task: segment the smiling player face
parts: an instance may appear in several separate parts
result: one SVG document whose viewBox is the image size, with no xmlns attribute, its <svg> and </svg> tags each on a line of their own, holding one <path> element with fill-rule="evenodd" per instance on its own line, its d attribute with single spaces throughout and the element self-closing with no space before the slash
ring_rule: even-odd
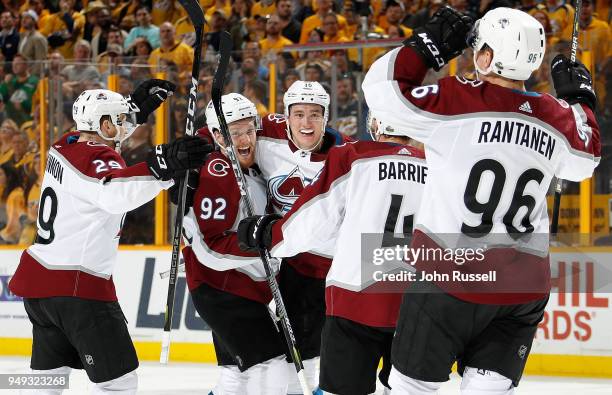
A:
<svg viewBox="0 0 612 395">
<path fill-rule="evenodd" d="M 320 144 L 324 130 L 323 129 L 324 116 L 323 109 L 320 105 L 314 104 L 293 104 L 289 110 L 289 125 L 293 139 L 298 148 L 305 150 L 312 150 Z"/>
</svg>

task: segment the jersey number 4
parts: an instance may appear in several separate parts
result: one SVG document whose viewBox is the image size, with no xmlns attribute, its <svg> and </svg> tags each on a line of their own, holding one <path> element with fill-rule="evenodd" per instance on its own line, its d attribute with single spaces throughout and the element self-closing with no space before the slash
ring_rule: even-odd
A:
<svg viewBox="0 0 612 395">
<path fill-rule="evenodd" d="M 392 194 L 385 225 L 381 247 L 393 247 L 399 245 L 406 245 L 410 243 L 409 238 L 412 233 L 413 225 L 414 215 L 408 215 L 403 217 L 402 229 L 402 233 L 399 237 L 394 233 L 397 225 L 398 217 L 404 196 L 400 195 Z"/>
<path fill-rule="evenodd" d="M 57 214 L 58 204 L 58 199 L 54 190 L 50 187 L 46 187 L 41 193 L 39 209 L 37 223 L 38 221 L 38 231 L 36 237 L 35 243 L 42 244 L 50 244 L 54 239 L 55 235 L 53 225 Z M 48 217 L 45 219 L 45 209 L 49 204 Z M 45 233 L 41 236 L 41 231 Z"/>
<path fill-rule="evenodd" d="M 476 214 L 481 214 L 481 223 L 476 226 L 470 226 L 463 222 L 461 232 L 475 238 L 486 236 L 493 228 L 493 217 L 502 195 L 506 179 L 506 172 L 502 164 L 492 159 L 482 159 L 475 164 L 470 173 L 464 195 L 465 206 L 472 212 Z M 523 194 L 529 182 L 534 181 L 540 184 L 544 178 L 544 174 L 540 170 L 531 168 L 522 173 L 519 177 L 513 193 L 511 204 L 503 219 L 508 234 L 516 238 L 523 234 L 533 232 L 533 226 L 530 222 L 530 215 L 535 207 L 536 201 L 532 196 Z M 493 173 L 494 177 L 490 194 L 486 202 L 479 202 L 476 197 L 483 173 L 487 171 Z M 527 209 L 520 223 L 526 229 L 522 232 L 513 225 L 513 220 L 523 206 Z"/>
</svg>

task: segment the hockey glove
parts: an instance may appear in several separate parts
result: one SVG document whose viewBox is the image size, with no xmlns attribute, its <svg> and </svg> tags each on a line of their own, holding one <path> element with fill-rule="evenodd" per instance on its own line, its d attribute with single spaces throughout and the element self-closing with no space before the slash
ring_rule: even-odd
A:
<svg viewBox="0 0 612 395">
<path fill-rule="evenodd" d="M 414 48 L 422 57 L 427 65 L 437 71 L 438 71 L 450 60 L 461 54 L 467 46 L 466 38 L 471 29 L 474 22 L 469 16 L 464 15 L 450 7 L 446 6 L 439 9 L 424 26 L 414 29 L 412 36 L 404 41 L 404 45 L 408 45 Z"/>
<path fill-rule="evenodd" d="M 252 252 L 257 251 L 261 248 L 270 248 L 272 241 L 272 225 L 283 217 L 275 213 L 261 216 L 259 215 L 248 217 L 240 221 L 237 231 L 237 235 L 240 249 L 244 251 Z"/>
<path fill-rule="evenodd" d="M 192 170 L 188 172 L 187 185 L 187 189 L 184 210 L 184 215 L 186 215 L 189 209 L 189 208 L 193 206 L 194 196 L 199 184 L 199 179 L 200 175 L 197 170 Z M 182 171 L 178 177 L 174 177 L 175 184 L 168 190 L 169 194 L 169 199 L 173 204 L 178 205 L 179 195 L 179 178 L 184 176 Z"/>
<path fill-rule="evenodd" d="M 587 68 L 581 62 L 571 62 L 566 56 L 559 54 L 553 60 L 551 64 L 551 75 L 553 80 L 553 84 L 558 98 L 566 101 L 571 104 L 582 103 L 588 106 L 594 111 L 597 103 L 596 95 L 593 88 L 593 83 L 591 75 Z"/>
<path fill-rule="evenodd" d="M 174 177 L 176 173 L 190 169 L 199 169 L 205 161 L 208 154 L 214 151 L 215 147 L 196 136 L 185 136 L 170 143 L 157 145 L 149 154 L 146 162 L 151 172 L 155 178 L 163 180 L 168 180 Z"/>
<path fill-rule="evenodd" d="M 136 105 L 139 110 L 136 114 L 136 119 L 138 124 L 146 123 L 149 115 L 159 107 L 176 89 L 176 85 L 171 82 L 159 79 L 149 79 L 140 84 L 128 98 L 128 102 L 131 102 Z"/>
</svg>

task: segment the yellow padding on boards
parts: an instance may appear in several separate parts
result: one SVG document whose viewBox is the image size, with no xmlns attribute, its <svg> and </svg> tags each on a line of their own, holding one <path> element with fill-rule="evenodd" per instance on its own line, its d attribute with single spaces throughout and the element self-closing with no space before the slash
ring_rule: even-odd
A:
<svg viewBox="0 0 612 395">
<path fill-rule="evenodd" d="M 540 354 L 531 354 L 526 365 L 525 374 L 533 375 L 612 378 L 612 356 L 564 355 Z M 188 362 L 211 363 L 216 362 L 213 344 L 193 343 L 171 343 L 170 360 L 177 362 Z M 29 356 L 31 352 L 32 340 L 24 338 L 0 338 L 0 355 L 13 356 Z M 158 361 L 161 347 L 159 342 L 134 342 L 139 359 L 143 361 Z"/>
</svg>

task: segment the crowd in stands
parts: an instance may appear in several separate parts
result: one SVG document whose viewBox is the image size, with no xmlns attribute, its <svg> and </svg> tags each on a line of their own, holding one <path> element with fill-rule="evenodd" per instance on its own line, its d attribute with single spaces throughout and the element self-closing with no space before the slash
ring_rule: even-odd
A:
<svg viewBox="0 0 612 395">
<path fill-rule="evenodd" d="M 141 81 L 163 73 L 163 77 L 177 83 L 179 89 L 170 102 L 168 138 L 180 137 L 185 131 L 187 89 L 190 83 L 195 37 L 194 29 L 178 1 L 124 0 L 0 0 L 0 97 L 0 244 L 32 243 L 36 235 L 36 219 L 40 189 L 40 105 L 53 105 L 49 118 L 57 117 L 52 133 L 56 137 L 72 129 L 71 108 L 75 97 L 85 89 L 106 88 L 109 75 L 116 75 L 118 92 L 127 96 Z M 569 0 L 382 0 L 361 1 L 313 0 L 200 0 L 207 20 L 204 41 L 206 46 L 200 70 L 196 112 L 198 124 L 204 125 L 204 109 L 209 99 L 221 31 L 231 32 L 234 47 L 231 73 L 226 90 L 240 92 L 256 104 L 260 115 L 268 114 L 270 103 L 270 64 L 275 64 L 276 111 L 282 112 L 282 94 L 296 79 L 320 81 L 332 92 L 335 110 L 329 125 L 354 138 L 366 138 L 365 123 L 367 108 L 359 96 L 358 82 L 372 62 L 390 48 L 317 49 L 308 51 L 282 50 L 286 46 L 296 44 L 346 43 L 384 38 L 402 39 L 412 34 L 412 29 L 423 25 L 436 10 L 447 4 L 475 18 L 496 7 L 514 7 L 527 11 L 541 22 L 547 34 L 547 58 L 538 72 L 526 83 L 529 90 L 553 93 L 549 70 L 550 59 L 560 52 L 569 53 L 574 7 Z M 610 96 L 612 35 L 609 24 L 612 14 L 609 0 L 583 0 L 580 18 L 579 56 L 591 65 L 599 101 L 598 116 L 601 122 L 604 147 L 603 164 L 607 160 L 612 109 Z M 121 240 L 128 243 L 153 243 L 153 208 L 152 204 L 129 214 Z M 150 125 L 143 125 L 126 144 L 122 153 L 128 165 L 141 161 L 152 144 L 154 132 Z M 473 74 L 472 55 L 468 49 L 457 61 L 457 74 Z M 612 166 L 601 166 L 601 193 L 612 191 Z M 47 100 L 41 100 L 39 81 L 47 78 L 50 94 Z M 449 73 L 448 66 L 440 72 L 429 75 L 426 83 Z"/>
</svg>

